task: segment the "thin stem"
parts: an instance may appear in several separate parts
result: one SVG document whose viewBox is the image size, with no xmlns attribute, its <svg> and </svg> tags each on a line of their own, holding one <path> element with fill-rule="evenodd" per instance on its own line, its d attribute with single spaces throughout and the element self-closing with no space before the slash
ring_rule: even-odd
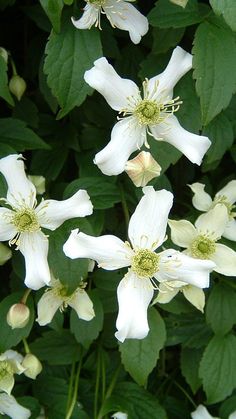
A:
<svg viewBox="0 0 236 419">
<path fill-rule="evenodd" d="M 22 340 L 24 347 L 25 353 L 28 354 L 30 353 L 30 350 L 27 342 L 25 338 L 22 338 Z"/>
<path fill-rule="evenodd" d="M 127 228 L 128 228 L 130 218 L 129 214 L 129 210 L 127 204 L 125 196 L 125 192 L 124 191 L 123 186 L 120 182 L 119 185 L 119 186 L 121 198 L 121 202 L 124 215 Z"/>
<path fill-rule="evenodd" d="M 24 294 L 21 300 L 21 303 L 26 304 L 28 297 L 30 294 L 32 290 L 31 289 L 27 289 Z"/>
<path fill-rule="evenodd" d="M 101 365 L 100 360 L 101 362 L 100 355 L 100 351 L 98 352 L 97 363 L 96 380 L 95 384 L 95 388 L 94 405 L 94 419 L 96 419 L 97 415 L 98 407 L 99 387 L 100 377 Z"/>
<path fill-rule="evenodd" d="M 75 372 L 75 362 L 73 362 L 71 370 L 70 378 L 69 383 L 68 395 L 67 404 L 67 411 L 68 411 L 70 404 L 72 396 L 73 385 Z"/>
<path fill-rule="evenodd" d="M 79 363 L 77 372 L 75 378 L 74 390 L 73 395 L 70 406 L 69 410 L 67 412 L 65 419 L 70 419 L 74 409 L 77 399 L 78 392 L 78 388 L 80 373 L 82 367 L 83 357 L 83 353 L 81 353 L 81 357 Z"/>
<path fill-rule="evenodd" d="M 104 353 L 105 352 L 101 351 L 101 361 L 102 369 L 101 367 L 102 371 L 102 399 L 103 401 L 105 397 L 106 387 L 106 369 Z"/>
<path fill-rule="evenodd" d="M 18 75 L 17 72 L 15 64 L 12 58 L 10 58 L 10 62 L 12 67 L 12 71 L 14 76 Z"/>
<path fill-rule="evenodd" d="M 97 417 L 95 418 L 98 419 L 102 419 L 103 417 L 103 412 L 102 414 L 104 404 L 106 400 L 110 397 L 113 391 L 120 372 L 121 365 L 119 365 L 115 372 L 113 376 L 110 384 L 105 395 L 105 397 L 103 401 L 102 405 L 100 409 Z"/>
<path fill-rule="evenodd" d="M 181 385 L 173 379 L 172 381 L 175 386 L 181 390 L 183 394 L 184 394 L 194 407 L 196 410 L 197 408 L 197 406 L 194 401 L 191 397 Z"/>
</svg>

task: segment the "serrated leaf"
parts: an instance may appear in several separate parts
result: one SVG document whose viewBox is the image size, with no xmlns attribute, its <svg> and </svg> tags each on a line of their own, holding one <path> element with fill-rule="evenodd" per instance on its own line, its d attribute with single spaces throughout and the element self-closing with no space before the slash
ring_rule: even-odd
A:
<svg viewBox="0 0 236 419">
<path fill-rule="evenodd" d="M 233 31 L 236 31 L 236 4 L 235 0 L 210 0 L 210 3 L 214 11 L 217 15 L 222 15 L 226 23 L 230 26 Z"/>
<path fill-rule="evenodd" d="M 179 6 L 165 0 L 160 0 L 156 2 L 155 7 L 151 11 L 148 16 L 149 21 L 152 26 L 163 28 L 168 28 L 172 27 L 177 28 L 189 26 L 197 23 L 202 21 L 205 15 L 209 9 L 205 6 L 197 2 L 197 0 L 189 0 L 185 8 L 180 8 Z"/>
<path fill-rule="evenodd" d="M 211 165 L 220 162 L 226 151 L 230 148 L 234 141 L 234 134 L 232 125 L 229 119 L 222 113 L 216 118 L 204 129 L 203 134 L 209 137 L 211 141 L 211 145 L 205 156 L 203 167 L 203 171 L 207 171 L 207 170 L 211 169 Z"/>
<path fill-rule="evenodd" d="M 4 57 L 0 56 L 0 97 L 2 97 L 9 105 L 14 106 L 14 101 L 9 91 L 8 85 L 7 68 L 7 64 L 3 58 Z"/>
<path fill-rule="evenodd" d="M 225 284 L 220 283 L 215 285 L 211 291 L 210 295 L 207 302 L 206 311 L 206 320 L 216 334 L 221 334 L 223 335 L 229 332 L 236 323 L 236 294 L 235 290 Z"/>
<path fill-rule="evenodd" d="M 235 77 L 236 69 L 236 44 L 234 35 L 231 30 L 224 26 L 220 19 L 216 18 L 208 22 L 206 21 L 199 26 L 195 34 L 193 51 L 193 67 L 194 69 L 193 76 L 196 80 L 196 89 L 200 99 L 203 125 L 207 125 L 212 119 L 228 106 L 232 96 L 236 89 L 236 81 Z"/>
<path fill-rule="evenodd" d="M 34 322 L 34 317 L 33 300 L 30 298 L 28 298 L 27 303 L 28 308 L 29 306 L 30 312 L 30 318 L 28 323 L 25 327 L 20 329 L 18 328 L 13 330 L 7 323 L 6 318 L 8 311 L 12 305 L 19 302 L 23 296 L 24 291 L 21 292 L 13 293 L 1 301 L 0 306 L 0 316 L 1 320 L 0 335 L 0 353 L 1 353 L 15 346 L 24 338 L 28 337 Z"/>
<path fill-rule="evenodd" d="M 70 324 L 71 330 L 75 337 L 78 342 L 82 344 L 85 348 L 89 348 L 91 344 L 97 337 L 103 326 L 103 308 L 97 292 L 97 290 L 93 290 L 89 295 L 93 302 L 95 314 L 95 316 L 92 320 L 88 321 L 83 320 L 78 318 L 78 317 L 74 310 L 72 310 L 71 315 Z"/>
<path fill-rule="evenodd" d="M 203 388 L 207 395 L 208 403 L 215 403 L 225 399 L 226 397 L 230 395 L 236 386 L 236 369 L 232 366 L 236 366 L 236 337 L 231 334 L 224 336 L 214 336 L 206 348 L 200 363 L 199 375 L 203 381 Z"/>
<path fill-rule="evenodd" d="M 40 3 L 48 17 L 52 25 L 55 32 L 60 32 L 61 15 L 62 11 L 64 5 L 62 0 L 40 0 Z"/>
<path fill-rule="evenodd" d="M 182 348 L 181 353 L 181 371 L 187 382 L 191 388 L 192 392 L 195 393 L 197 392 L 201 385 L 201 381 L 198 374 L 199 365 L 202 355 L 202 351 L 196 349 Z"/>
<path fill-rule="evenodd" d="M 93 62 L 98 58 L 102 56 L 102 50 L 99 35 L 99 31 L 92 29 L 88 31 L 78 30 L 72 25 L 69 16 L 65 16 L 60 33 L 51 33 L 46 48 L 46 57 L 44 67 L 44 71 L 47 75 L 47 82 L 62 109 L 58 114 L 58 118 L 62 118 L 76 106 L 79 106 L 85 99 L 88 93 L 93 91 L 84 80 L 84 73 L 93 66 Z"/>
<path fill-rule="evenodd" d="M 139 385 L 145 385 L 147 381 L 148 376 L 155 366 L 159 357 L 159 352 L 163 347 L 165 342 L 166 336 L 165 324 L 162 318 L 155 308 L 150 308 L 148 314 L 148 319 L 150 330 L 146 338 L 141 340 L 137 339 L 129 339 L 120 345 L 119 349 L 121 353 L 121 357 L 124 367 Z"/>
<path fill-rule="evenodd" d="M 25 122 L 14 118 L 2 118 L 0 121 L 0 135 L 1 143 L 5 144 L 11 147 L 16 151 L 21 151 L 39 149 L 49 149 L 50 147 L 33 131 L 27 127 Z"/>
</svg>

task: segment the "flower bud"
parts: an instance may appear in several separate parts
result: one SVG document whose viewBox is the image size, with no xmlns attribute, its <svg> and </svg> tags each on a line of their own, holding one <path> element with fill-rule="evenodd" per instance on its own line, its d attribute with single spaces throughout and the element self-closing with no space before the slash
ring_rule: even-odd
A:
<svg viewBox="0 0 236 419">
<path fill-rule="evenodd" d="M 0 47 L 0 55 L 4 60 L 6 63 L 7 65 L 8 59 L 8 52 L 2 47 Z"/>
<path fill-rule="evenodd" d="M 19 102 L 25 91 L 27 86 L 25 80 L 21 77 L 18 75 L 13 75 L 9 83 L 9 89 L 11 93 L 15 95 Z"/>
<path fill-rule="evenodd" d="M 135 158 L 130 160 L 126 163 L 125 170 L 133 182 L 137 187 L 147 185 L 148 182 L 155 177 L 159 176 L 161 171 L 161 167 L 152 156 L 149 152 L 141 151 Z"/>
<path fill-rule="evenodd" d="M 35 379 L 37 376 L 42 370 L 42 365 L 38 358 L 34 355 L 30 353 L 28 354 L 27 354 L 23 360 L 22 365 L 25 368 L 24 375 L 32 379 Z"/>
<path fill-rule="evenodd" d="M 4 244 L 0 243 L 0 266 L 2 266 L 4 264 L 11 258 L 12 254 L 11 250 L 6 246 Z"/>
<path fill-rule="evenodd" d="M 29 175 L 28 178 L 34 185 L 36 189 L 36 193 L 40 195 L 42 195 L 45 191 L 45 178 L 42 176 L 33 175 Z"/>
<path fill-rule="evenodd" d="M 188 2 L 188 0 L 170 0 L 171 2 L 184 8 L 185 8 Z"/>
<path fill-rule="evenodd" d="M 30 311 L 28 307 L 23 303 L 18 303 L 11 306 L 7 314 L 7 322 L 9 326 L 13 329 L 20 328 L 24 328 L 27 324 L 29 320 L 30 316 Z"/>
<path fill-rule="evenodd" d="M 128 417 L 129 416 L 125 413 L 121 412 L 117 412 L 111 416 L 113 417 L 111 418 L 116 419 L 127 419 Z"/>
</svg>

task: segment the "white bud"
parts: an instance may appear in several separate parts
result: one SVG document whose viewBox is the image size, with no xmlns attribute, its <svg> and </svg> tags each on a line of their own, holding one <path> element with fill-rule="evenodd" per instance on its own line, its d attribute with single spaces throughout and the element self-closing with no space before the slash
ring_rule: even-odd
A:
<svg viewBox="0 0 236 419">
<path fill-rule="evenodd" d="M 33 175 L 29 175 L 28 178 L 34 185 L 36 189 L 37 194 L 42 195 L 45 191 L 45 178 L 42 176 Z"/>
<path fill-rule="evenodd" d="M 170 0 L 171 2 L 184 8 L 185 8 L 188 2 L 188 0 Z"/>
<path fill-rule="evenodd" d="M 13 75 L 9 83 L 9 89 L 11 93 L 15 95 L 18 100 L 19 102 L 25 91 L 27 86 L 25 80 L 21 77 L 18 75 Z"/>
<path fill-rule="evenodd" d="M 29 320 L 30 316 L 30 311 L 28 307 L 23 303 L 18 303 L 11 306 L 7 314 L 7 322 L 8 324 L 12 329 L 23 328 L 26 326 Z"/>
<path fill-rule="evenodd" d="M 149 152 L 142 151 L 134 158 L 130 160 L 126 163 L 125 170 L 133 182 L 137 187 L 142 186 L 140 187 L 146 186 L 149 181 L 156 177 L 160 175 L 161 167 L 152 156 Z"/>
<path fill-rule="evenodd" d="M 35 379 L 37 376 L 42 370 L 42 365 L 38 358 L 34 355 L 30 353 L 28 354 L 27 354 L 23 360 L 22 365 L 25 368 L 24 375 L 32 379 Z"/>
<path fill-rule="evenodd" d="M 6 63 L 7 65 L 8 59 L 8 53 L 5 48 L 1 47 L 0 48 L 0 55 L 4 60 Z"/>
<path fill-rule="evenodd" d="M 2 266 L 4 264 L 11 258 L 12 254 L 11 249 L 4 245 L 5 244 L 0 243 L 0 266 Z"/>
</svg>

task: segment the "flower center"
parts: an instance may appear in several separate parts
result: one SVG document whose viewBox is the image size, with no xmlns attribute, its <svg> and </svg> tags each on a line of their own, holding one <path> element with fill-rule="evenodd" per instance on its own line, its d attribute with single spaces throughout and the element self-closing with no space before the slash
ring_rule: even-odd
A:
<svg viewBox="0 0 236 419">
<path fill-rule="evenodd" d="M 193 242 L 191 245 L 191 253 L 193 257 L 203 259 L 210 259 L 210 258 L 215 251 L 215 241 L 211 239 L 205 235 L 199 235 Z"/>
<path fill-rule="evenodd" d="M 90 4 L 99 6 L 103 6 L 105 4 L 106 0 L 88 0 L 87 2 Z"/>
<path fill-rule="evenodd" d="M 12 218 L 11 222 L 15 225 L 19 233 L 20 232 L 34 232 L 40 229 L 40 226 L 38 221 L 34 210 L 30 208 L 24 208 L 19 210 L 18 210 Z"/>
<path fill-rule="evenodd" d="M 0 361 L 0 380 L 1 380 L 13 374 L 13 370 L 10 364 L 8 363 L 10 362 L 4 361 Z"/>
<path fill-rule="evenodd" d="M 149 278 L 153 276 L 158 270 L 159 266 L 159 256 L 155 253 L 149 250 L 145 249 L 141 249 L 137 251 L 132 260 L 132 270 L 140 277 Z"/>
<path fill-rule="evenodd" d="M 175 98 L 175 99 L 168 101 L 164 103 L 159 103 L 155 100 L 143 99 L 135 108 L 133 113 L 137 118 L 140 125 L 154 125 L 158 124 L 162 122 L 167 118 L 169 114 L 173 114 L 174 112 L 178 111 L 179 107 L 182 102 L 179 101 L 179 97 Z"/>
</svg>

